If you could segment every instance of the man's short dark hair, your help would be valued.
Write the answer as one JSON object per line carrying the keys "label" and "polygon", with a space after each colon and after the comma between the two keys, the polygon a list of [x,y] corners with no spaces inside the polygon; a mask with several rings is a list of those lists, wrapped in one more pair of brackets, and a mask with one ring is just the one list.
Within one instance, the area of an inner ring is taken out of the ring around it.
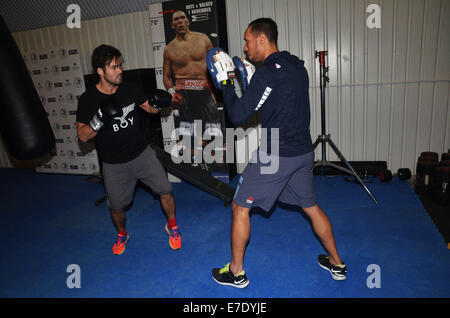
{"label": "man's short dark hair", "polygon": [[262,34],[260,33],[264,34],[271,43],[277,44],[278,32],[278,28],[276,22],[269,18],[258,18],[250,23],[248,26],[253,33],[257,35]]}
{"label": "man's short dark hair", "polygon": [[94,49],[92,56],[91,62],[94,72],[95,73],[96,73],[98,68],[102,68],[104,70],[106,65],[109,65],[114,58],[118,59],[122,59],[122,55],[120,51],[116,48],[108,45],[103,44]]}
{"label": "man's short dark hair", "polygon": [[180,12],[182,12],[186,18],[187,20],[188,18],[188,16],[186,12],[182,9],[176,9],[172,14],[172,20],[173,22],[173,17],[175,13]]}

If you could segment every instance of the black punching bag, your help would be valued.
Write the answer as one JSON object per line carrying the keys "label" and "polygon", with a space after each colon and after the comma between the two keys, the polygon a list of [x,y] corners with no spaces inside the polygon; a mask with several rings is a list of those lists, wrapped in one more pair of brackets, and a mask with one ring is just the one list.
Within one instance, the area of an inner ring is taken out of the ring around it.
{"label": "black punching bag", "polygon": [[55,138],[51,127],[44,109],[20,52],[2,17],[0,15],[0,37],[2,45],[0,47],[0,59],[1,63],[0,78],[0,130],[9,153],[16,159],[21,160],[30,160],[39,158],[54,148],[55,144]]}

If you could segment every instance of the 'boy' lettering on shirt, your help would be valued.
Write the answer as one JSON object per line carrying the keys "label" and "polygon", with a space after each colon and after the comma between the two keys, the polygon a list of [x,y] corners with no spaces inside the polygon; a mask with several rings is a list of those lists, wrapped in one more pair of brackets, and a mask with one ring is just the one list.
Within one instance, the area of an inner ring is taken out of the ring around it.
{"label": "'boy' lettering on shirt", "polygon": [[134,121],[134,117],[128,118],[126,118],[126,117],[130,112],[134,110],[135,106],[135,103],[132,104],[123,108],[122,109],[123,114],[122,117],[115,117],[113,118],[120,121],[120,123],[118,124],[114,124],[112,125],[114,132],[116,132],[120,130],[121,128],[123,129],[127,128],[129,124],[132,126]]}

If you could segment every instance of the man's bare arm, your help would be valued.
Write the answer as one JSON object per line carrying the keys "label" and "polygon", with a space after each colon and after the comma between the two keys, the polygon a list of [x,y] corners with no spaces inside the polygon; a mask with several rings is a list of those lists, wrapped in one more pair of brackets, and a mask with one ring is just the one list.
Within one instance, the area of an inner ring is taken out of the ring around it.
{"label": "man's bare arm", "polygon": [[160,110],[149,104],[148,100],[139,106],[142,108],[142,109],[151,114],[155,114],[159,113]]}
{"label": "man's bare arm", "polygon": [[172,88],[174,85],[172,79],[172,65],[167,48],[164,50],[163,59],[163,83],[166,89]]}
{"label": "man's bare arm", "polygon": [[82,142],[86,142],[96,136],[98,132],[94,131],[90,125],[77,122],[76,124],[77,126],[77,131],[78,137]]}
{"label": "man's bare arm", "polygon": [[207,35],[205,35],[206,47],[206,51],[207,51],[212,48],[213,48],[213,45],[211,41]]}

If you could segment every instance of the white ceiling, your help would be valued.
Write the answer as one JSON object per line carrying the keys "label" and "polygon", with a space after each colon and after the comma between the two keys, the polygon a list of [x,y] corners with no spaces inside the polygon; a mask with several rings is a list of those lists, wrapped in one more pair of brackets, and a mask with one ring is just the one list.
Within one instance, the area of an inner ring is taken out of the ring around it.
{"label": "white ceiling", "polygon": [[79,4],[81,13],[81,20],[87,20],[116,15],[139,11],[143,11],[148,10],[148,5],[152,3],[163,2],[168,0],[33,0],[0,0],[0,13],[11,32],[23,31],[57,25],[65,24],[70,13],[65,12],[69,4]]}

